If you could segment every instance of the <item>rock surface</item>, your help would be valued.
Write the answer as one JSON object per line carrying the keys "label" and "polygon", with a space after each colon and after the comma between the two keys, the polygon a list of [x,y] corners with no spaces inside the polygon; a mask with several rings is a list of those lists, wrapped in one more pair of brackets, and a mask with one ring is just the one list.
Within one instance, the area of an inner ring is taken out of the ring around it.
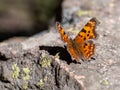
{"label": "rock surface", "polygon": [[[47,90],[119,90],[120,86],[120,54],[119,56],[120,50],[120,39],[119,41],[120,35],[120,25],[119,27],[120,17],[119,7],[120,1],[118,0],[111,0],[107,1],[101,0],[99,3],[98,0],[94,0],[94,2],[91,2],[87,3],[87,0],[86,2],[78,3],[78,0],[76,0],[70,7],[70,0],[66,0],[64,4],[64,6],[66,6],[66,11],[70,9],[74,12],[73,19],[75,23],[80,24],[82,23],[84,26],[83,20],[84,18],[87,22],[88,21],[86,17],[91,16],[91,17],[96,16],[101,23],[97,28],[96,30],[99,36],[97,40],[95,41],[97,45],[96,48],[95,59],[97,60],[93,60],[89,62],[82,62],[81,60],[81,64],[75,63],[70,60],[70,55],[69,55],[64,47],[64,43],[60,40],[60,38],[59,34],[55,28],[45,32],[36,35],[32,37],[27,40],[17,43],[1,43],[0,46],[0,86],[1,90],[25,90],[23,89],[32,90],[40,90],[38,89]],[[75,5],[82,6],[79,8],[83,8],[86,10],[90,9],[92,14],[83,15],[76,13],[79,9],[75,9],[73,6]],[[69,24],[65,24],[65,28],[67,28]],[[89,5],[89,7],[85,7],[86,4],[90,4]],[[69,14],[70,18],[72,17],[70,13]],[[69,28],[71,28],[71,25],[69,25]],[[68,6],[66,5],[65,5],[67,2]],[[78,26],[77,24],[75,30]],[[67,30],[65,31],[69,30],[71,29],[65,29]],[[103,7],[100,6],[103,5]]]}

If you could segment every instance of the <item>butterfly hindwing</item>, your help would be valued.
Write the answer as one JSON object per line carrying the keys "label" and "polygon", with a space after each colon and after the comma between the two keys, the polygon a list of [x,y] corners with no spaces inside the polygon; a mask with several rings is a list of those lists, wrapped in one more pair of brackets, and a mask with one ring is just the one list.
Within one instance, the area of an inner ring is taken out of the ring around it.
{"label": "butterfly hindwing", "polygon": [[79,55],[75,47],[73,47],[72,43],[68,45],[68,50],[73,60],[74,60],[78,61],[79,59]]}
{"label": "butterfly hindwing", "polygon": [[87,41],[89,42],[84,42],[86,43],[82,44],[80,48],[79,48],[82,54],[83,58],[83,59],[88,61],[91,56],[94,55],[95,45],[92,41]]}

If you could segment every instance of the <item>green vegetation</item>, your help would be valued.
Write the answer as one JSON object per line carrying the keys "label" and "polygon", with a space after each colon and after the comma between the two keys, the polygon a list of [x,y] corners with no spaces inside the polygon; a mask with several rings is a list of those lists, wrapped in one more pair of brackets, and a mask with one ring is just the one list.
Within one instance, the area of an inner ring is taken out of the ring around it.
{"label": "green vegetation", "polygon": [[40,79],[37,85],[38,87],[43,88],[44,84],[43,80],[41,79]]}
{"label": "green vegetation", "polygon": [[24,90],[28,89],[28,82],[25,82],[23,86],[23,88]]}
{"label": "green vegetation", "polygon": [[103,80],[103,84],[106,85],[110,84],[109,83],[108,80]]}
{"label": "green vegetation", "polygon": [[59,54],[61,53],[59,51],[57,54],[56,52],[55,58],[60,58]]}
{"label": "green vegetation", "polygon": [[100,80],[100,83],[104,85],[109,85],[109,81],[106,79],[104,80]]}
{"label": "green vegetation", "polygon": [[37,85],[39,88],[43,88],[44,87],[44,83],[47,82],[47,76],[46,76],[42,79],[40,79]]}
{"label": "green vegetation", "polygon": [[47,77],[46,75],[43,80],[45,82],[46,82],[48,78]]}
{"label": "green vegetation", "polygon": [[75,13],[79,16],[79,17],[87,15],[90,15],[92,12],[90,10],[86,11],[85,10],[83,11],[80,10]]}
{"label": "green vegetation", "polygon": [[30,72],[29,68],[25,68],[21,69],[23,70],[23,75],[22,73],[23,79],[24,80],[28,80],[32,77],[30,76],[31,70]]}
{"label": "green vegetation", "polygon": [[52,61],[50,57],[46,56],[41,59],[43,60],[40,60],[39,65],[40,63],[41,67],[49,67],[51,65],[51,61]]}
{"label": "green vegetation", "polygon": [[14,64],[12,67],[13,70],[12,77],[16,79],[19,77],[20,70],[18,66],[16,65],[18,64]]}

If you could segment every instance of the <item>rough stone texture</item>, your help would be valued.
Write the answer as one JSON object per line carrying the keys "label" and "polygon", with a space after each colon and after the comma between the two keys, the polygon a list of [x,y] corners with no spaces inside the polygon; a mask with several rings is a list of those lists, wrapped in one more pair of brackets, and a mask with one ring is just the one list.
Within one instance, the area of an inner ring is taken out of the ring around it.
{"label": "rough stone texture", "polygon": [[[69,16],[71,16],[70,18],[73,18],[74,23],[81,24],[81,22],[84,26],[83,20],[88,21],[88,16],[92,16],[90,17],[96,16],[97,18],[101,23],[97,28],[96,30],[99,36],[97,40],[96,41],[97,46],[96,47],[95,60],[93,60],[89,62],[82,62],[81,60],[81,64],[72,62],[69,55],[64,47],[63,43],[60,39],[59,33],[54,29],[52,28],[50,32],[44,32],[32,37],[27,40],[23,41],[20,43],[1,43],[0,48],[0,88],[3,90],[22,90],[27,88],[29,90],[40,90],[38,89],[47,90],[119,90],[120,86],[120,54],[119,56],[120,50],[120,39],[119,41],[120,35],[120,28],[119,24],[120,20],[120,11],[119,7],[120,1],[118,0],[111,0],[107,1],[101,0],[99,1],[97,0],[87,3],[87,0],[83,2],[82,1],[78,3],[78,0],[76,0],[70,6],[70,3],[74,0],[66,0],[64,4],[66,7],[65,11],[70,11]],[[76,16],[76,12],[79,10],[78,7],[76,10],[77,5],[80,6],[80,9],[91,10],[92,14],[88,14],[80,16]],[[69,24],[65,24],[65,29],[68,25]],[[80,27],[76,27],[79,25],[76,25],[75,29]],[[73,15],[73,17],[71,14],[72,11]],[[69,25],[70,28],[73,26]],[[87,6],[89,7],[85,7],[85,5]],[[69,30],[70,33],[70,29],[67,30]],[[59,53],[59,55],[56,54]],[[43,62],[46,61],[48,62]]]}

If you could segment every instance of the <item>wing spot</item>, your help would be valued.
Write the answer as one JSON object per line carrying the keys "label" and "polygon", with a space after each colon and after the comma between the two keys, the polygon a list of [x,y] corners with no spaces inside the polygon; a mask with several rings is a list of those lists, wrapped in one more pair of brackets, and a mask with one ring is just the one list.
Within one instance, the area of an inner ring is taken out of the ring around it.
{"label": "wing spot", "polygon": [[[86,47],[85,45],[84,48]],[[86,53],[86,50],[85,51]]]}
{"label": "wing spot", "polygon": [[84,28],[80,31],[86,33],[86,30]]}
{"label": "wing spot", "polygon": [[87,32],[90,33],[90,31]]}
{"label": "wing spot", "polygon": [[87,46],[87,43],[85,43],[84,48]]}
{"label": "wing spot", "polygon": [[91,25],[90,24],[89,21],[86,25],[87,26]]}
{"label": "wing spot", "polygon": [[89,36],[89,34],[86,35]]}
{"label": "wing spot", "polygon": [[86,38],[83,39],[86,40]]}
{"label": "wing spot", "polygon": [[81,39],[83,36],[80,35]]}
{"label": "wing spot", "polygon": [[65,35],[67,33],[64,32],[63,34]]}
{"label": "wing spot", "polygon": [[90,22],[86,24],[86,26],[91,28],[92,26]]}

